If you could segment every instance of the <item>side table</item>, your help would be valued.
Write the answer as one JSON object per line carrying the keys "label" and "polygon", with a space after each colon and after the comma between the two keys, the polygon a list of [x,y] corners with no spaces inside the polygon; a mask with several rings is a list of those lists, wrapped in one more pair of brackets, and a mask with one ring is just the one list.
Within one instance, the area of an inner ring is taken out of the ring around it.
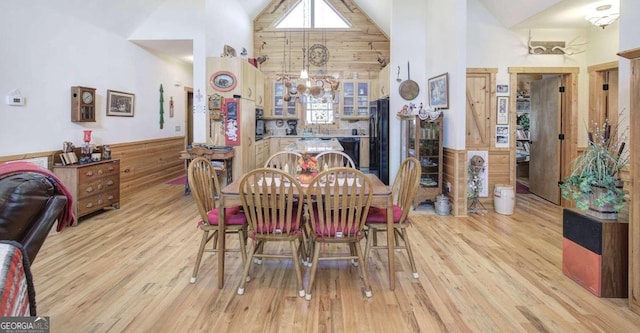
{"label": "side table", "polygon": [[212,161],[223,162],[222,167],[214,167],[219,175],[224,172],[225,176],[224,178],[225,182],[220,184],[223,188],[226,184],[230,184],[233,180],[232,167],[233,158],[235,154],[233,149],[226,151],[219,151],[215,149],[210,149],[203,147],[194,147],[193,149],[181,152],[180,159],[185,161],[185,171],[187,175],[187,181],[185,181],[185,195],[189,195],[190,191],[188,180],[188,166],[191,161],[197,157],[205,157]]}

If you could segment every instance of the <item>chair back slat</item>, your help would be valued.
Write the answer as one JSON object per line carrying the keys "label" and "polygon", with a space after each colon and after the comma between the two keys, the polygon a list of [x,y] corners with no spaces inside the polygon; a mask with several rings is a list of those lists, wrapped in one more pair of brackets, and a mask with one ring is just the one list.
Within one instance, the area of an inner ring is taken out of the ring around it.
{"label": "chair back slat", "polygon": [[311,226],[315,236],[325,239],[336,238],[360,237],[368,212],[372,200],[373,188],[371,181],[359,170],[345,167],[328,169],[318,174],[311,182],[307,191],[307,203],[309,207],[315,207],[314,213],[310,214]]}
{"label": "chair back slat", "polygon": [[401,222],[405,221],[407,217],[413,200],[419,186],[421,169],[419,160],[410,156],[402,162],[397,173],[392,186],[392,192],[394,196],[394,203],[402,208],[402,215],[400,219]]}
{"label": "chair back slat", "polygon": [[302,206],[296,204],[295,196],[304,192],[294,177],[282,170],[271,168],[260,168],[245,174],[240,181],[239,190],[241,202],[250,227],[251,233],[264,235],[273,234],[287,234],[299,232],[301,225]]}
{"label": "chair back slat", "polygon": [[188,180],[191,192],[197,204],[198,210],[203,220],[207,222],[208,216],[208,212],[216,208],[216,197],[219,193],[220,187],[216,172],[210,160],[203,157],[197,157],[190,162],[188,169]]}
{"label": "chair back slat", "polygon": [[355,164],[352,158],[347,154],[343,152],[339,151],[328,151],[326,152],[319,153],[316,157],[321,168],[327,167],[330,168],[344,167],[355,168]]}
{"label": "chair back slat", "polygon": [[281,151],[283,152],[278,152],[270,156],[265,163],[264,168],[273,168],[282,170],[287,171],[290,175],[295,176],[296,174],[297,167],[299,164],[299,160],[303,157],[299,153],[287,151]]}

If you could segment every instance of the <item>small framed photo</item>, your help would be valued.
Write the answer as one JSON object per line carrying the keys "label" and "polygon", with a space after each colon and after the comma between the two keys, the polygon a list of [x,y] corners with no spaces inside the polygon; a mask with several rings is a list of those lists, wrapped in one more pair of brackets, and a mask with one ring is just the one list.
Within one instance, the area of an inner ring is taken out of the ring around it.
{"label": "small framed photo", "polygon": [[497,106],[496,104],[497,113],[496,124],[501,125],[508,125],[509,121],[509,97],[505,96],[498,96],[497,99]]}
{"label": "small framed photo", "polygon": [[509,147],[509,126],[507,125],[497,125],[496,128],[496,147]]}
{"label": "small framed photo", "polygon": [[435,109],[448,109],[448,73],[445,73],[438,76],[434,77],[428,79],[428,101],[430,106]]}
{"label": "small framed photo", "polygon": [[134,94],[123,92],[111,90],[107,90],[107,116],[115,116],[132,117],[134,116],[135,96]]}
{"label": "small framed photo", "polygon": [[504,93],[505,94],[509,92],[508,85],[497,85],[497,87],[496,92],[500,94]]}

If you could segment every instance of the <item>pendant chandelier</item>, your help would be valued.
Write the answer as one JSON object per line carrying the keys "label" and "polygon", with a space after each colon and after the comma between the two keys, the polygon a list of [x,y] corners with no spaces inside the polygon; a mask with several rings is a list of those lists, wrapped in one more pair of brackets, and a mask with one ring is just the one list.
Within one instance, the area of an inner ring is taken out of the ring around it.
{"label": "pendant chandelier", "polygon": [[603,29],[617,20],[619,16],[619,11],[610,4],[607,4],[596,7],[594,12],[591,13],[586,16],[585,19],[594,25],[602,28]]}

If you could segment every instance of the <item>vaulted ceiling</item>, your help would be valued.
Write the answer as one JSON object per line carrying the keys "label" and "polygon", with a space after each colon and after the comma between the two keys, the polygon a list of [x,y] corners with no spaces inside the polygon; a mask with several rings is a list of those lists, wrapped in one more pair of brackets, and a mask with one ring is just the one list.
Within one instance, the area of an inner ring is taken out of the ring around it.
{"label": "vaulted ceiling", "polygon": [[[477,0],[505,26],[509,28],[586,28],[589,23],[583,18],[588,10],[600,4],[620,0]],[[52,1],[38,0],[42,6],[68,13],[126,38],[132,34],[154,11],[168,0],[58,0]],[[356,5],[372,19],[384,33],[390,36],[390,24],[391,0],[342,0],[348,5]],[[168,55],[182,53],[189,44],[182,41],[176,45],[155,41],[147,43],[146,47]],[[252,18],[257,17],[260,13],[270,2],[279,0],[233,0],[238,2]]]}

